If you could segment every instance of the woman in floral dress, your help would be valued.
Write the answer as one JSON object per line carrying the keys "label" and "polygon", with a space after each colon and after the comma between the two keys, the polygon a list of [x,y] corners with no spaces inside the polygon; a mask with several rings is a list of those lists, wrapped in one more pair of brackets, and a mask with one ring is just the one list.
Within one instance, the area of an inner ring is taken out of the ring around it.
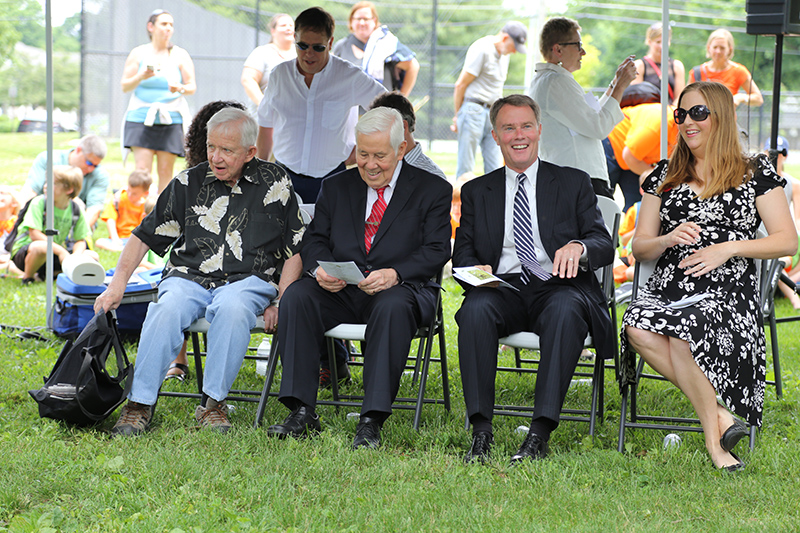
{"label": "woman in floral dress", "polygon": [[[680,138],[670,161],[661,161],[642,186],[645,193],[633,242],[633,253],[638,261],[657,261],[654,273],[622,318],[623,380],[632,380],[635,362],[626,347],[631,346],[649,365],[684,392],[693,405],[704,431],[706,446],[715,466],[730,471],[741,470],[745,465],[730,451],[747,432],[744,424],[730,414],[729,409],[756,426],[761,424],[766,364],[765,343],[758,297],[758,275],[753,259],[768,259],[793,254],[798,241],[782,186],[783,181],[763,156],[750,157],[743,153],[738,140],[734,105],[725,86],[715,82],[701,82],[688,85],[680,96],[674,119],[679,126]],[[756,231],[762,219],[770,236],[756,240]],[[726,405],[716,403],[719,394]]]}

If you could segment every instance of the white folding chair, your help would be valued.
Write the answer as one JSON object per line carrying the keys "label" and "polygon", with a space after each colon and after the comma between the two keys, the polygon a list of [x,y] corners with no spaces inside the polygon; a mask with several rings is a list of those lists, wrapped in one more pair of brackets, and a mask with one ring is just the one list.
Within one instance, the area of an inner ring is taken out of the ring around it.
{"label": "white folding chair", "polygon": [[[413,370],[412,386],[417,386],[417,398],[401,397],[396,398],[392,409],[414,409],[413,428],[419,430],[422,409],[425,404],[433,404],[444,405],[446,411],[450,410],[449,378],[447,370],[446,343],[441,302],[441,293],[436,300],[436,307],[431,324],[421,325],[415,335],[419,342],[416,356],[408,358],[414,365],[405,367]],[[366,324],[343,323],[325,332],[328,346],[329,364],[331,371],[332,400],[318,399],[316,405],[324,405],[360,407],[363,400],[363,395],[340,394],[334,344],[335,339],[365,342]],[[276,394],[270,391],[276,370],[278,357],[274,348],[267,371],[267,377],[256,417],[256,424],[260,424],[269,396]],[[431,362],[440,363],[443,394],[442,398],[426,398],[427,379]],[[437,336],[439,341],[439,357],[432,357],[433,342]],[[437,284],[441,285],[441,272],[436,279]],[[358,366],[363,363],[350,361],[351,365]]]}
{"label": "white folding chair", "polygon": [[[186,331],[189,335],[191,340],[191,351],[187,350],[187,355],[193,356],[197,386],[197,392],[159,391],[159,396],[172,397],[194,398],[198,399],[202,398],[203,380],[203,367],[202,358],[206,355],[203,348],[206,344],[208,330],[210,325],[206,318],[202,317],[190,325]],[[227,397],[227,401],[260,402],[262,391],[256,390],[232,389]],[[255,327],[251,330],[251,334],[264,334],[264,323],[263,316],[259,315],[257,319]],[[263,357],[257,355],[250,355],[257,351],[257,347],[250,346],[244,360],[265,361]],[[273,346],[275,346],[275,336],[273,335]]]}
{"label": "white folding chair", "polygon": [[[591,405],[589,409],[562,409],[560,420],[589,422],[589,432],[593,437],[598,415],[602,420],[604,407],[603,393],[605,362],[596,356],[594,363],[579,363],[575,376],[587,378],[591,378],[592,386]],[[539,336],[532,332],[519,332],[499,339],[499,343],[515,349],[515,367],[497,367],[498,371],[525,373],[536,373],[538,369],[521,366],[526,363],[539,365],[537,359],[522,359],[520,350],[540,351]],[[621,210],[616,202],[608,198],[598,196],[598,204],[615,248],[617,244]],[[613,263],[595,272],[602,286],[616,332],[616,306],[613,275]],[[533,410],[531,406],[495,404],[494,415],[519,416],[528,417]],[[585,348],[594,348],[592,337],[588,335],[584,343]],[[581,371],[587,367],[594,367],[591,372]],[[467,419],[466,426],[470,425]]]}
{"label": "white folding chair", "polygon": [[[621,386],[621,396],[620,421],[618,439],[618,451],[623,453],[626,428],[652,429],[670,431],[682,431],[703,432],[699,419],[674,416],[648,415],[642,414],[637,409],[638,390],[641,378],[662,381],[668,381],[663,376],[656,374],[644,373],[645,360],[639,357],[634,382]],[[782,262],[776,259],[755,261],[759,276],[760,306],[764,318],[770,326],[773,361],[776,378],[773,382],[766,383],[776,385],[776,393],[781,396],[780,367],[776,327],[775,322],[773,297]],[[657,260],[644,262],[640,260],[636,262],[631,302],[635,300],[639,291],[647,282],[655,267]],[[751,450],[754,449],[757,426],[750,426],[749,445]],[[767,235],[760,229],[757,234],[758,239]]]}

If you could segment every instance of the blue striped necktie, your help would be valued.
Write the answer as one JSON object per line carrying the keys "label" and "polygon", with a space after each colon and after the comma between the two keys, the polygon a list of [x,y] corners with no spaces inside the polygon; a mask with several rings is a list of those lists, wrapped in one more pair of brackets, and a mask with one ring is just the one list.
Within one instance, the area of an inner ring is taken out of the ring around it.
{"label": "blue striped necktie", "polygon": [[517,192],[515,197],[513,213],[513,225],[515,246],[516,252],[522,266],[522,272],[521,279],[524,284],[528,283],[531,274],[544,281],[549,279],[553,276],[543,268],[536,258],[535,246],[533,239],[529,201],[524,185],[527,176],[522,173],[517,176]]}

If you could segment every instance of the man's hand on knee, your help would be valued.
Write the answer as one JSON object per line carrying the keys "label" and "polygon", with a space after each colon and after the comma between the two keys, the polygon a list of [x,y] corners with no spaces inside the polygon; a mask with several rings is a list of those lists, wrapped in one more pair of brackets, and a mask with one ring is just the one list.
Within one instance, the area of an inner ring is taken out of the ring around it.
{"label": "man's hand on knee", "polygon": [[362,281],[358,285],[359,288],[368,294],[373,295],[379,292],[390,288],[398,284],[399,280],[399,277],[396,271],[392,268],[387,268],[373,271]]}

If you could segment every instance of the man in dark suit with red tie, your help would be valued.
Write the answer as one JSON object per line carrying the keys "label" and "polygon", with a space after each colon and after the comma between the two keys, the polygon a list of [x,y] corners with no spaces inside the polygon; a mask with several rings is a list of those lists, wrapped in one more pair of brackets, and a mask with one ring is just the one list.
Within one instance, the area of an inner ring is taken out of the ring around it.
{"label": "man in dark suit with red tie", "polygon": [[512,457],[512,464],[528,458],[537,459],[547,455],[549,435],[557,426],[562,405],[581,352],[586,334],[592,332],[599,357],[611,357],[613,353],[613,329],[602,292],[593,270],[613,261],[614,251],[587,174],[577,169],[557,166],[538,159],[538,143],[541,133],[539,106],[530,98],[522,95],[512,95],[496,101],[490,111],[492,134],[502,151],[506,166],[465,184],[461,190],[462,213],[453,253],[453,267],[476,266],[505,280],[518,289],[467,287],[464,303],[455,316],[459,326],[459,357],[467,414],[473,428],[473,443],[465,459],[469,462],[486,460],[493,442],[492,421],[495,392],[498,338],[520,331],[532,331],[540,335],[541,355],[536,384],[533,416],[529,432],[517,454]]}
{"label": "man in dark suit with red tie", "polygon": [[[341,323],[367,323],[364,359],[364,380],[365,397],[353,447],[375,448],[379,444],[381,427],[390,414],[413,337],[419,325],[431,321],[439,287],[430,281],[450,258],[450,208],[453,188],[442,179],[402,161],[406,146],[401,115],[395,109],[377,108],[364,114],[356,125],[356,158],[358,167],[327,178],[323,183],[313,219],[304,237],[301,255],[306,276],[289,287],[280,301],[279,332],[283,370],[279,400],[292,411],[283,423],[271,426],[267,433],[277,437],[298,436],[321,430],[315,410],[318,379],[319,356],[324,346],[324,332]],[[317,261],[353,261],[367,277],[357,285],[349,285],[325,272]]]}

